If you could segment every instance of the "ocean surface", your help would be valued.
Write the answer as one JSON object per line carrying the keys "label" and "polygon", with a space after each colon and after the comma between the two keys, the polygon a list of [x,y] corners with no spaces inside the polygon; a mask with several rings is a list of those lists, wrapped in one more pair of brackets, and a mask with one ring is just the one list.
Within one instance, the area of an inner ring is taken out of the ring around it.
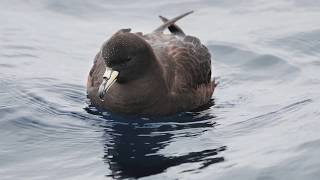
{"label": "ocean surface", "polygon": [[[136,178],[158,180],[163,179],[238,180],[320,180],[320,0],[209,0],[153,1],[141,0],[135,1],[77,0],[0,0],[0,180],[94,180]],[[187,112],[164,118],[154,118],[124,117],[108,112],[99,111],[91,105],[86,96],[86,79],[95,55],[104,41],[120,28],[131,28],[135,32],[150,32],[161,24],[158,14],[170,18],[193,9],[195,13],[181,20],[177,24],[188,34],[199,37],[210,50],[212,57],[213,76],[219,83],[210,103],[206,106],[192,112]]]}

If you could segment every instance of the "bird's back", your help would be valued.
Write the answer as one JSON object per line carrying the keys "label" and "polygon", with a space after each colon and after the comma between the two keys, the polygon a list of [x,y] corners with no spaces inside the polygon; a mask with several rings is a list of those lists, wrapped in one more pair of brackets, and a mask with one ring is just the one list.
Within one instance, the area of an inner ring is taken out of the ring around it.
{"label": "bird's back", "polygon": [[152,33],[143,36],[146,41],[150,44],[163,70],[163,74],[169,90],[170,94],[169,98],[172,98],[172,101],[183,101],[183,103],[178,103],[188,107],[180,107],[183,109],[195,108],[209,101],[215,88],[215,83],[211,81],[211,56],[207,48],[202,44],[198,38],[186,35],[182,36],[178,36],[173,34],[156,33]]}

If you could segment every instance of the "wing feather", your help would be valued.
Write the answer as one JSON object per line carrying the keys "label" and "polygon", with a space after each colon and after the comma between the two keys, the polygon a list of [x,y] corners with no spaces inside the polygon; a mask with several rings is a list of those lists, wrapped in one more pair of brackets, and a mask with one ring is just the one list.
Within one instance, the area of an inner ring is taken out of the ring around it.
{"label": "wing feather", "polygon": [[183,91],[187,89],[196,89],[197,87],[211,83],[211,56],[207,48],[203,45],[201,43],[199,39],[191,36],[186,36],[183,40],[183,46],[179,46],[174,48],[172,48],[173,52],[172,58],[176,65],[175,78],[176,82],[180,82],[181,83],[176,83],[176,87],[175,87],[177,91]]}

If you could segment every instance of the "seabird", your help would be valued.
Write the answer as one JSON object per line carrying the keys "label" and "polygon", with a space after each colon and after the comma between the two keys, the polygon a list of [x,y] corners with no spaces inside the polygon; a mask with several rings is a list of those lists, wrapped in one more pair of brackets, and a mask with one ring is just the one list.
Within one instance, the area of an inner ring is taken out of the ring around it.
{"label": "seabird", "polygon": [[[88,77],[87,86],[87,92],[92,104],[116,113],[140,115],[160,116],[171,115],[180,112],[191,110],[208,103],[214,91],[216,84],[211,78],[211,56],[206,46],[202,44],[198,38],[186,34],[175,23],[182,18],[194,12],[190,11],[171,19],[159,16],[163,23],[160,27],[156,28],[152,33],[144,34],[140,32],[132,33],[130,29],[121,29],[102,45],[101,49],[96,56]],[[163,33],[165,29],[169,29],[170,34]]]}

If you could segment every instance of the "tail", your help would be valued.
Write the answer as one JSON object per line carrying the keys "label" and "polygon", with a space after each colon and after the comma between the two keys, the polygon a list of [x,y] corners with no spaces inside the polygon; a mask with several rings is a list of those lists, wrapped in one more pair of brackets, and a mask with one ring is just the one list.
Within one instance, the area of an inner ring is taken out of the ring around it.
{"label": "tail", "polygon": [[[192,13],[193,13],[193,11],[189,11],[189,12],[183,14],[176,17],[172,19],[167,21],[165,20],[168,20],[167,19],[160,16],[160,18],[164,21],[166,21],[166,22],[159,27],[152,32],[163,32],[163,31],[171,26],[172,27],[176,27],[178,26],[174,25],[174,23],[186,16]],[[177,29],[181,30],[181,31],[184,35],[183,31],[179,28]]]}
{"label": "tail", "polygon": [[[173,34],[181,36],[185,36],[185,34],[181,28],[177,25],[175,24],[171,24],[173,25],[168,26],[169,31]],[[158,17],[163,21],[161,22],[165,23],[170,20],[165,17],[161,16]]]}

